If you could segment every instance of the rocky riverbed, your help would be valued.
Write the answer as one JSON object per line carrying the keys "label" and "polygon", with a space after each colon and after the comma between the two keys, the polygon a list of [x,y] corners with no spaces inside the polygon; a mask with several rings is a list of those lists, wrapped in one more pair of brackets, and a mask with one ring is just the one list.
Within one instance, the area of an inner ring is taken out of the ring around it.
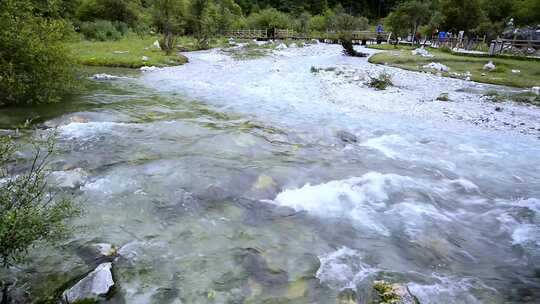
{"label": "rocky riverbed", "polygon": [[[104,303],[364,303],[376,298],[374,283],[383,298],[397,293],[421,303],[534,303],[540,296],[540,108],[512,102],[494,103],[484,96],[489,90],[513,94],[516,90],[369,64],[365,58],[345,57],[339,46],[316,44],[270,51],[266,57],[240,61],[219,50],[188,53],[189,65],[138,72],[109,69],[96,71],[94,90],[67,105],[35,110],[41,133],[57,132],[59,152],[51,162],[51,185],[70,195],[84,208],[84,215],[73,222],[77,230],[71,238],[55,247],[41,247],[31,251],[29,264],[0,275],[22,281],[14,291],[22,300],[67,296],[75,298],[84,290]],[[2,129],[13,127],[29,112],[0,110]],[[382,73],[390,74],[393,86],[378,91],[365,83]],[[103,278],[99,291],[86,288],[96,278]],[[436,100],[444,92],[449,100]]]}

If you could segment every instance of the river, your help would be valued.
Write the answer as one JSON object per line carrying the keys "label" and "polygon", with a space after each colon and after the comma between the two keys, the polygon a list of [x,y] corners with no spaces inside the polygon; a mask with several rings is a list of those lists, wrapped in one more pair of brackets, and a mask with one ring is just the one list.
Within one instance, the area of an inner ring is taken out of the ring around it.
{"label": "river", "polygon": [[[263,58],[238,61],[217,50],[189,53],[190,64],[145,72],[114,69],[91,70],[120,77],[93,81],[92,90],[70,103],[40,108],[0,110],[0,128],[9,129],[31,116],[43,127],[56,127],[59,151],[50,164],[57,185],[83,207],[84,215],[74,221],[75,235],[60,245],[32,250],[30,263],[13,272],[35,298],[95,267],[85,250],[94,243],[112,243],[121,249],[113,267],[118,288],[110,303],[336,303],[340,291],[353,288],[361,304],[369,295],[369,283],[381,279],[406,284],[421,303],[532,303],[540,299],[540,108],[512,103],[494,104],[481,96],[488,91],[509,89],[368,64],[366,59],[345,57],[338,46],[321,44],[277,51]],[[364,85],[366,78],[383,70],[391,75],[395,86],[379,92]],[[447,91],[452,101],[435,101],[436,97]]]}

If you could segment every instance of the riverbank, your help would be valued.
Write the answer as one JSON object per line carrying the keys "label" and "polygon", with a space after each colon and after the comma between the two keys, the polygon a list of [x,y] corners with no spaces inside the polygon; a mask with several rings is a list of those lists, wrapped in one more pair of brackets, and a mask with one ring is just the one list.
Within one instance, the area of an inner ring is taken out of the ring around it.
{"label": "riverbank", "polygon": [[[116,41],[95,41],[83,40],[67,44],[79,64],[87,66],[99,66],[114,67],[137,68],[144,66],[152,66],[161,67],[182,65],[188,62],[187,57],[181,54],[180,51],[196,51],[200,49],[194,38],[188,37],[180,37],[177,42],[178,49],[168,55],[159,48],[159,41],[161,37],[153,36],[142,38],[135,35],[130,35]],[[210,47],[218,47],[223,45],[223,39],[217,39],[211,42]]]}
{"label": "riverbank", "polygon": [[[527,303],[540,296],[540,285],[534,278],[539,256],[540,206],[539,169],[540,108],[513,102],[495,103],[483,96],[492,90],[514,93],[518,90],[367,63],[367,59],[344,56],[340,45],[318,44],[269,51],[266,56],[242,61],[219,49],[188,53],[190,64],[142,72],[129,69],[91,68],[89,72],[110,74],[110,78],[92,80],[92,90],[65,105],[57,104],[58,112],[39,113],[44,126],[34,136],[56,131],[58,153],[51,158],[52,182],[59,191],[71,194],[85,212],[72,223],[77,228],[70,239],[56,246],[32,248],[28,262],[19,269],[5,269],[0,278],[16,278],[20,284],[13,288],[31,302],[66,291],[104,260],[97,259],[95,248],[117,248],[112,270],[115,287],[107,303],[254,303],[308,303],[315,298],[321,303],[336,303],[338,299],[369,299],[373,284],[386,290],[392,282],[407,288],[422,303]],[[394,85],[378,91],[365,83],[382,72],[391,76]],[[14,115],[14,111],[0,111],[0,123]],[[449,101],[435,100],[445,92]],[[376,50],[357,48],[372,55]]]}
{"label": "riverbank", "polygon": [[[369,58],[369,62],[376,64],[382,64],[412,71],[430,72],[435,74],[439,73],[443,76],[448,77],[465,79],[469,79],[476,82],[509,86],[521,88],[530,88],[536,86],[540,86],[540,62],[532,60],[524,60],[509,58],[499,58],[481,57],[458,55],[432,48],[426,49],[432,57],[411,54],[414,48],[400,45],[397,49],[390,45],[372,45],[370,48],[388,51],[375,54]],[[433,62],[440,63],[449,68],[447,71],[439,71],[423,67]],[[494,63],[495,69],[491,71],[484,70],[484,66],[490,61]]]}

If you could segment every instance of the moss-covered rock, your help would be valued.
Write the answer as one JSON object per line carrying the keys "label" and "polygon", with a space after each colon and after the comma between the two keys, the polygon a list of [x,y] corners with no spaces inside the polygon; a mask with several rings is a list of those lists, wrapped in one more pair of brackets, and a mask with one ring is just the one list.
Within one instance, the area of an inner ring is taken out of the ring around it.
{"label": "moss-covered rock", "polygon": [[371,303],[376,304],[419,304],[418,299],[413,295],[411,293],[406,285],[394,283],[394,284],[383,281],[375,281],[373,287],[376,292],[376,299]]}

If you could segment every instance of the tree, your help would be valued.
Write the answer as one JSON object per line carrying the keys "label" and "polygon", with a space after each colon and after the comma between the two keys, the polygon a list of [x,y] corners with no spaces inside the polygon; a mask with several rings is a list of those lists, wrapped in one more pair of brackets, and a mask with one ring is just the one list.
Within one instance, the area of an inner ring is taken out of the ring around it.
{"label": "tree", "polygon": [[57,199],[56,195],[48,191],[46,180],[47,168],[47,161],[54,149],[54,143],[49,137],[43,141],[34,141],[31,145],[34,149],[34,156],[26,172],[15,174],[12,170],[13,165],[17,163],[14,159],[14,153],[18,147],[11,138],[6,136],[0,138],[0,262],[5,268],[23,261],[29,249],[41,242],[53,242],[65,236],[69,231],[66,225],[66,220],[78,214],[78,211],[70,200],[65,198]]}
{"label": "tree", "polygon": [[[67,50],[62,42],[73,29],[62,19],[54,18],[54,9],[52,5],[44,7],[42,1],[22,0],[1,0],[0,6],[0,104],[31,103],[46,103],[58,101],[75,87],[76,83],[74,64]],[[45,17],[43,12],[40,8],[50,9],[49,17]],[[35,6],[37,2],[41,2],[41,7]]]}
{"label": "tree", "polygon": [[515,12],[516,17],[516,21],[518,25],[538,25],[540,22],[540,1],[536,0],[515,0],[514,3],[513,8]]}
{"label": "tree", "polygon": [[398,5],[394,11],[387,17],[387,25],[392,31],[392,32],[398,36],[404,36],[408,34],[414,35],[418,30],[419,27],[429,22],[431,15],[430,3],[416,0],[404,2]]}
{"label": "tree", "polygon": [[446,30],[459,31],[464,30],[462,31],[468,32],[477,27],[480,22],[482,15],[480,0],[441,0],[441,12],[444,18],[443,25]]}
{"label": "tree", "polygon": [[141,21],[142,7],[142,3],[138,0],[79,0],[81,2],[75,12],[75,16],[81,21],[90,21],[101,20],[118,21],[126,23],[133,27],[135,27]]}
{"label": "tree", "polygon": [[192,0],[191,2],[189,18],[192,32],[196,36],[199,48],[207,48],[209,44],[209,38],[218,32],[218,28],[219,10],[217,5],[211,0]]}
{"label": "tree", "polygon": [[163,34],[163,38],[160,45],[163,50],[168,54],[170,54],[175,46],[176,37],[184,31],[185,21],[184,15],[186,10],[184,1],[180,0],[154,0],[153,7],[153,15],[154,23]]}

